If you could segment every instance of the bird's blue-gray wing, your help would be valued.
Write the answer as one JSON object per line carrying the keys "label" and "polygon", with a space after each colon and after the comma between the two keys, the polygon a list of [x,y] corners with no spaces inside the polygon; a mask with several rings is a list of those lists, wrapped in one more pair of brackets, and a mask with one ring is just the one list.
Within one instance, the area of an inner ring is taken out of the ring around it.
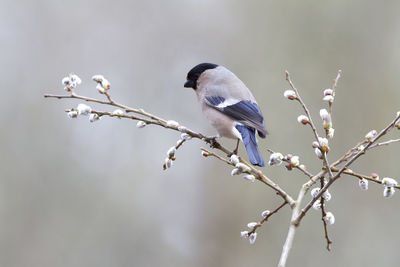
{"label": "bird's blue-gray wing", "polygon": [[257,104],[249,100],[241,101],[235,102],[237,101],[226,100],[225,98],[218,96],[209,96],[205,98],[206,104],[221,112],[229,117],[242,124],[253,128],[257,130],[260,137],[264,138],[268,133],[265,127],[264,123],[264,119],[260,109]]}

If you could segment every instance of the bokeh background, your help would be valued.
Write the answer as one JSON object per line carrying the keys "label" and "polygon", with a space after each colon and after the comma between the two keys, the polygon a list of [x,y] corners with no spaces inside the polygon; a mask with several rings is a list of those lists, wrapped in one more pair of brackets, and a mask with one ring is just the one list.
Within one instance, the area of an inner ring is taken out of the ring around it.
{"label": "bokeh background", "polygon": [[[267,159],[266,148],[299,155],[310,171],[317,172],[320,164],[311,148],[312,135],[309,128],[298,125],[295,118],[303,112],[299,106],[283,98],[283,91],[288,88],[283,72],[288,69],[319,125],[318,111],[327,104],[322,102],[322,90],[330,87],[338,69],[343,70],[334,105],[335,138],[331,142],[330,160],[334,160],[362,138],[371,129],[380,129],[393,119],[399,109],[400,31],[400,1],[228,1],[161,1],[58,1],[52,0],[24,1],[2,0],[0,10],[1,88],[0,223],[0,267],[39,266],[44,267],[101,266],[276,266],[289,224],[290,210],[285,208],[260,229],[256,244],[251,245],[239,235],[249,222],[259,220],[262,210],[275,208],[282,200],[261,183],[249,183],[237,176],[230,177],[231,169],[221,162],[201,157],[199,148],[204,145],[197,139],[189,142],[177,152],[177,160],[171,170],[161,171],[166,151],[179,139],[179,134],[153,126],[138,130],[133,122],[107,118],[92,124],[86,118],[68,119],[63,109],[77,106],[79,101],[44,99],[43,93],[64,93],[61,79],[72,71],[84,79],[78,93],[100,98],[90,77],[95,74],[104,74],[112,83],[111,93],[117,101],[146,110],[210,135],[215,133],[202,116],[194,92],[183,87],[187,71],[199,62],[213,62],[226,66],[238,75],[253,91],[265,116],[270,135],[259,143]],[[336,215],[336,223],[328,228],[333,242],[333,252],[326,252],[320,213],[311,210],[298,229],[288,266],[398,266],[399,195],[383,200],[381,186],[373,185],[366,192],[359,189],[357,180],[347,176],[331,187],[332,198],[327,209]],[[370,152],[354,165],[355,171],[399,178],[398,144]],[[288,172],[282,167],[266,167],[264,171],[295,197],[300,185],[307,180],[297,172]],[[388,138],[398,138],[399,132],[393,131]],[[233,147],[232,141],[222,142]]]}

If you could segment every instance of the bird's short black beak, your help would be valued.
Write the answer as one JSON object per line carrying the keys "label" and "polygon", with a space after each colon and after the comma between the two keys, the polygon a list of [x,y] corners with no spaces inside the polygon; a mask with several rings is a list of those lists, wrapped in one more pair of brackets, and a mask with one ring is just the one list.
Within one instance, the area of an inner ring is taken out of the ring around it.
{"label": "bird's short black beak", "polygon": [[194,88],[194,82],[191,80],[186,80],[185,84],[184,82],[184,87],[187,88]]}

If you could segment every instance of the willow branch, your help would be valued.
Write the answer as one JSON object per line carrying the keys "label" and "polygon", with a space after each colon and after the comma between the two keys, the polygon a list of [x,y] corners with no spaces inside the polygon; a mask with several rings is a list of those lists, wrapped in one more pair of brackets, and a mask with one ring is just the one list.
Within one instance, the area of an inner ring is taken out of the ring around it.
{"label": "willow branch", "polygon": [[248,235],[250,235],[255,232],[256,232],[256,230],[264,224],[272,215],[276,213],[282,208],[289,203],[285,202],[287,201],[284,202],[274,210],[271,212],[260,221],[257,224],[252,230],[248,232]]}
{"label": "willow branch", "polygon": [[[332,87],[333,92],[333,96],[335,96],[336,88],[337,88],[337,84],[341,76],[342,71],[340,70],[339,70],[337,75],[335,79],[334,80]],[[329,114],[333,115],[332,114],[332,110],[333,102],[331,101],[329,101]]]}
{"label": "willow branch", "polygon": [[[300,104],[304,110],[309,120],[309,124],[313,132],[315,138],[318,143],[320,142],[319,140],[319,136],[314,123],[313,122],[311,115],[307,107],[301,97],[297,89],[291,80],[290,75],[288,71],[286,71],[286,79],[289,84],[296,94],[296,99]],[[324,165],[327,166],[325,167],[330,166],[328,161],[326,153],[322,153],[323,157]],[[328,169],[329,177],[331,178],[334,176],[333,175],[329,168]]]}
{"label": "willow branch", "polygon": [[[354,172],[352,170],[348,169],[347,169],[342,173],[353,177],[359,178],[357,179],[361,180],[364,179],[378,184],[382,184],[382,181],[377,179],[372,176],[370,176]],[[332,167],[331,169],[333,172],[337,172],[340,170],[337,168]],[[395,188],[400,189],[400,185],[396,185]]]}
{"label": "willow branch", "polygon": [[[292,207],[294,206],[295,202],[292,197],[288,194],[273,181],[265,175],[259,170],[258,170],[251,165],[251,164],[244,160],[240,157],[238,157],[240,162],[244,164],[248,167],[248,170],[243,172],[249,174],[254,175],[255,179],[256,179],[273,189],[279,195]],[[201,150],[207,153],[207,156],[212,156],[232,166],[236,166],[234,164],[228,160],[227,160],[215,153],[204,148],[201,148]]]}
{"label": "willow branch", "polygon": [[[327,246],[326,247],[328,251],[331,251],[330,244],[331,246],[332,242],[330,239],[328,234],[327,223],[325,219],[326,214],[325,207],[325,200],[323,196],[320,198],[321,208],[321,212],[322,218],[321,218],[323,223],[325,238],[327,242]],[[321,183],[321,189],[324,185],[324,177],[323,177],[320,179]]]}
{"label": "willow branch", "polygon": [[297,218],[296,217],[295,222],[298,225],[307,212],[312,206],[317,199],[321,197],[324,192],[332,185],[351,164],[361,156],[366,153],[366,152],[371,145],[372,145],[388,132],[389,130],[393,128],[395,124],[398,120],[400,117],[400,113],[396,118],[369,142],[368,142],[364,148],[363,148],[356,154],[350,159],[349,159],[343,167],[337,172],[333,178],[328,181],[325,185],[319,192],[316,197],[309,202],[301,212]]}

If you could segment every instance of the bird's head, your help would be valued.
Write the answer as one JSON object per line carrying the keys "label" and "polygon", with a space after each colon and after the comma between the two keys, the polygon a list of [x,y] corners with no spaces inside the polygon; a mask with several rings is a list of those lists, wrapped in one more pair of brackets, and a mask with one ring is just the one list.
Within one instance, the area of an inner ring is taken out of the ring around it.
{"label": "bird's head", "polygon": [[197,81],[201,74],[205,71],[209,69],[213,69],[217,67],[218,67],[218,65],[210,63],[202,63],[197,65],[190,70],[187,75],[187,79],[185,83],[184,82],[184,87],[189,88],[193,88],[195,91],[197,88]]}

